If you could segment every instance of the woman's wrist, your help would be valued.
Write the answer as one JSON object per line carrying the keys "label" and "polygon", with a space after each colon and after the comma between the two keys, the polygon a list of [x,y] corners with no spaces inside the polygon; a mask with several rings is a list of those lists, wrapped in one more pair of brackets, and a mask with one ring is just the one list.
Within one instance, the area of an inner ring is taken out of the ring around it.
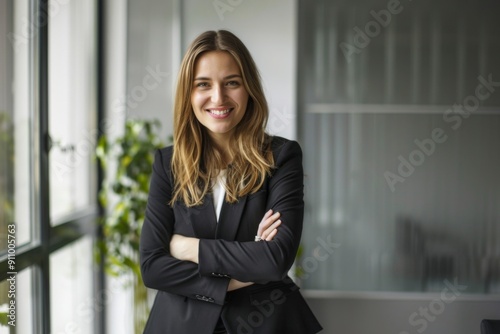
{"label": "woman's wrist", "polygon": [[171,255],[179,260],[186,261],[190,261],[198,264],[199,260],[198,254],[199,250],[199,239],[192,237],[186,237],[178,234],[174,234],[171,239],[170,246],[170,251]]}
{"label": "woman's wrist", "polygon": [[190,257],[189,261],[193,262],[197,264],[199,263],[199,245],[200,239],[196,238],[189,238],[190,240],[189,251],[190,249]]}
{"label": "woman's wrist", "polygon": [[245,287],[249,286],[255,283],[251,282],[242,282],[235,279],[231,279],[228,286],[227,291],[232,291]]}

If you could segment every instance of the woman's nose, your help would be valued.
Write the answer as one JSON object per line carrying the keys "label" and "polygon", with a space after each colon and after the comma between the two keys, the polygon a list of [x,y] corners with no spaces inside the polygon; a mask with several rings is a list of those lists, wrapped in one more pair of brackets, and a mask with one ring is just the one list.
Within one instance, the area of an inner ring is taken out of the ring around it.
{"label": "woman's nose", "polygon": [[212,95],[211,97],[212,103],[219,105],[220,105],[223,103],[224,99],[224,92],[223,88],[219,85],[215,85],[212,91]]}

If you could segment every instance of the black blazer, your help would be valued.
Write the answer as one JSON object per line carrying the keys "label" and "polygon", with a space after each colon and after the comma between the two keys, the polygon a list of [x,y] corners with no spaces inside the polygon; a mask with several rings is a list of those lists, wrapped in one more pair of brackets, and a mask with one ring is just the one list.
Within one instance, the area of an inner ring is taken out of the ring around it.
{"label": "black blazer", "polygon": [[[302,154],[300,147],[297,142],[273,136],[272,146],[276,167],[258,192],[241,198],[234,205],[224,201],[217,224],[212,195],[207,195],[202,206],[187,208],[180,200],[172,207],[168,205],[171,198],[173,187],[171,168],[172,146],[156,152],[145,219],[140,240],[140,253],[142,277],[146,286],[158,290],[144,333],[153,334],[212,334],[220,316],[229,333],[280,334],[314,334],[322,329],[295,285],[287,274],[293,263],[300,242],[304,212]],[[199,264],[175,259],[169,253],[169,241],[173,233],[199,238]],[[254,237],[261,219],[269,209],[280,212],[282,223],[274,240],[267,242],[255,242]],[[257,284],[231,292],[226,291],[230,278]]]}

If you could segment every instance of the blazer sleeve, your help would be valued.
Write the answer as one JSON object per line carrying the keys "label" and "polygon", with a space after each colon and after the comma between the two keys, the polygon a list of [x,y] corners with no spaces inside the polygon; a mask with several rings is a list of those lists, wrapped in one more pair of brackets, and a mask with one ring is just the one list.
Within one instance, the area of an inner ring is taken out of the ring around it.
{"label": "blazer sleeve", "polygon": [[197,264],[191,262],[178,260],[172,256],[169,251],[170,240],[173,233],[175,218],[173,210],[169,204],[172,192],[172,184],[170,176],[170,159],[172,148],[167,148],[156,152],[152,173],[146,212],[141,234],[140,245],[140,258],[142,278],[147,287],[187,297],[223,305],[229,280],[225,278],[204,277],[199,275]]}
{"label": "blazer sleeve", "polygon": [[301,237],[304,213],[302,152],[298,143],[294,141],[287,141],[282,147],[277,156],[275,163],[276,168],[270,178],[268,191],[267,208],[280,213],[282,222],[274,239],[269,242],[242,242],[234,241],[201,239],[199,246],[199,271],[201,275],[208,276],[212,273],[220,273],[244,282],[265,283],[271,281],[278,281],[285,278],[294,261]]}

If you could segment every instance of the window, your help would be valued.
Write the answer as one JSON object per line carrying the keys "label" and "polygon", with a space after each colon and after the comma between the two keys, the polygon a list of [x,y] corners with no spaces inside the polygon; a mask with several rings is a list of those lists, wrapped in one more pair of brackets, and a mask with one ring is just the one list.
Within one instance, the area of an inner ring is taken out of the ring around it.
{"label": "window", "polygon": [[96,200],[97,166],[93,156],[97,136],[98,100],[100,84],[97,80],[100,5],[97,1],[37,0],[7,0],[0,3],[0,98],[0,312],[9,316],[14,312],[15,325],[0,326],[0,333],[66,333],[78,329],[83,333],[99,333],[103,327],[101,310],[89,305],[102,283],[93,263],[93,244],[96,232],[97,206]]}

